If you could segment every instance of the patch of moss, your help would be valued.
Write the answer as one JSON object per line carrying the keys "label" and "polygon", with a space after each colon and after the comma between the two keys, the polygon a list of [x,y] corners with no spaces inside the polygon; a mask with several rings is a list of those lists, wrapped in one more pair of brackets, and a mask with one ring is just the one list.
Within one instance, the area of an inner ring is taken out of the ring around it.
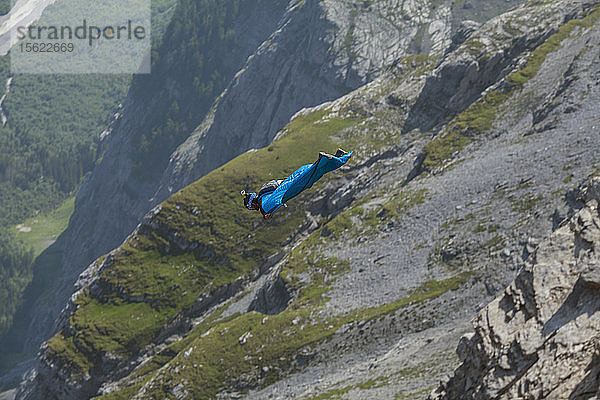
{"label": "patch of moss", "polygon": [[504,239],[499,235],[497,235],[492,238],[484,243],[484,247],[489,249],[490,252],[496,251],[502,248],[504,243]]}
{"label": "patch of moss", "polygon": [[515,28],[511,25],[511,21],[510,20],[503,23],[503,30],[513,37],[517,37],[520,35],[522,35],[522,33],[519,29]]}
{"label": "patch of moss", "polygon": [[499,230],[500,226],[496,224],[491,224],[487,225],[483,222],[479,222],[475,227],[473,231],[475,233],[481,233],[483,232],[494,233]]}
{"label": "patch of moss", "polygon": [[[312,233],[308,239],[292,251],[289,256],[280,273],[280,277],[285,280],[290,289],[301,294],[293,307],[308,306],[317,306],[323,302],[326,293],[333,282],[335,277],[350,270],[350,262],[333,257],[326,257],[322,255],[316,250],[320,242],[320,230]],[[303,274],[310,274],[310,282],[301,282],[299,277]]]}
{"label": "patch of moss", "polygon": [[449,291],[458,289],[474,273],[470,272],[462,272],[455,276],[441,281],[435,280],[431,280],[426,282],[418,288],[410,292],[409,296],[401,298],[395,301],[378,307],[368,308],[355,312],[356,319],[368,320],[388,314],[408,305],[435,298]]}
{"label": "patch of moss", "polygon": [[394,400],[407,400],[411,399],[420,398],[431,392],[434,388],[434,386],[431,386],[415,392],[408,393],[410,394],[399,393],[395,395]]}
{"label": "patch of moss", "polygon": [[[322,236],[338,239],[343,232],[350,232],[353,234],[359,234],[363,236],[377,231],[381,223],[392,220],[399,220],[407,211],[413,207],[424,203],[426,199],[427,189],[410,190],[406,189],[401,189],[391,193],[374,193],[357,201],[353,207],[341,213],[323,227],[321,233]],[[367,202],[391,196],[391,200],[386,201],[383,206],[371,207],[367,208]]]}
{"label": "patch of moss", "polygon": [[475,233],[480,233],[486,231],[486,228],[484,224],[480,222],[476,225],[476,226],[473,231]]}
{"label": "patch of moss", "polygon": [[444,223],[441,228],[444,230],[447,230],[458,224],[469,221],[473,219],[474,219],[474,215],[472,213],[468,213],[463,217],[458,217],[450,220]]}
{"label": "patch of moss", "polygon": [[329,236],[332,238],[337,239],[341,236],[342,233],[353,228],[355,225],[352,220],[353,214],[357,214],[359,212],[358,209],[352,209],[352,210],[338,214],[335,218],[325,225],[322,231],[322,235]]}
{"label": "patch of moss", "polygon": [[451,158],[452,154],[461,150],[471,142],[471,138],[462,135],[455,130],[452,130],[447,133],[439,135],[426,144],[423,149],[425,156],[422,165],[422,169],[427,172],[431,172],[442,166],[445,161]]}
{"label": "patch of moss", "polygon": [[481,99],[470,106],[456,118],[453,128],[457,129],[463,136],[470,136],[481,133],[490,129],[498,112],[498,108],[507,100],[510,94],[495,90],[491,90]]}
{"label": "patch of moss", "polygon": [[376,378],[370,379],[367,381],[337,389],[333,389],[313,397],[306,400],[317,400],[340,399],[345,394],[354,389],[366,390],[373,389],[378,387],[385,386],[389,382],[389,377],[381,376]]}
{"label": "patch of moss", "polygon": [[376,378],[370,379],[368,381],[357,384],[356,387],[362,390],[366,390],[373,389],[383,386],[387,385],[389,381],[389,378],[385,376],[381,376]]}
{"label": "patch of moss", "polygon": [[394,196],[392,200],[385,204],[376,214],[380,219],[389,219],[398,220],[407,211],[413,207],[424,203],[428,192],[428,190],[423,188],[424,189],[412,190],[402,190]]}
{"label": "patch of moss", "polygon": [[466,46],[470,54],[474,56],[478,56],[482,51],[485,47],[485,44],[478,40],[474,38],[470,38],[465,42],[465,46]]}
{"label": "patch of moss", "polygon": [[457,116],[448,129],[437,136],[424,146],[423,151],[425,155],[422,165],[423,170],[431,172],[443,166],[444,162],[452,157],[453,154],[460,151],[475,140],[476,136],[490,129],[499,111],[500,106],[510,97],[510,93],[505,93],[498,90],[493,90],[486,93],[484,97],[471,105],[467,109]]}
{"label": "patch of moss", "polygon": [[98,400],[129,400],[133,398],[139,391],[143,387],[147,380],[142,380],[131,385],[123,388],[119,390],[105,395],[94,397],[91,399]]}
{"label": "patch of moss", "polygon": [[169,314],[160,312],[161,308],[154,308],[146,302],[129,302],[116,298],[104,303],[86,293],[79,298],[77,303],[78,309],[71,318],[71,325],[77,329],[76,341],[79,349],[85,349],[90,353],[98,352],[105,353],[111,353],[125,357],[134,355],[150,342],[155,333],[156,326],[161,326],[168,321]]}
{"label": "patch of moss", "polygon": [[524,196],[519,198],[511,198],[513,211],[520,213],[526,213],[530,212],[533,208],[543,197],[541,194],[537,195],[532,194],[528,194]]}
{"label": "patch of moss", "polygon": [[64,337],[61,331],[59,333],[47,341],[47,345],[50,350],[49,357],[51,359],[58,357],[68,366],[73,375],[80,377],[89,372],[93,364],[79,350],[75,345],[72,337]]}
{"label": "patch of moss", "polygon": [[[128,378],[128,384],[115,392],[102,396],[94,397],[95,400],[127,400],[133,397],[158,369],[162,367],[172,360],[181,352],[186,350],[194,340],[194,335],[191,335],[169,345],[142,365],[134,370]],[[205,335],[217,321],[226,322],[236,318],[240,314],[235,314],[225,318],[220,317],[228,306],[227,304],[213,312],[195,327],[194,332],[197,335]]]}
{"label": "patch of moss", "polygon": [[527,4],[527,6],[542,6],[546,5],[551,4],[555,1],[551,0],[530,0]]}
{"label": "patch of moss", "polygon": [[[185,388],[192,393],[193,398],[212,398],[221,390],[231,390],[237,386],[237,380],[243,376],[250,377],[256,381],[271,382],[279,378],[279,374],[294,360],[297,350],[303,347],[320,341],[334,332],[327,326],[316,329],[311,325],[309,312],[305,310],[288,310],[278,315],[271,316],[263,323],[263,315],[253,312],[238,317],[234,320],[216,325],[210,334],[198,337],[192,343],[187,357],[181,354],[176,357],[162,374],[161,378],[150,384],[149,389],[151,393],[168,393],[173,386],[171,382],[202,382],[201,385],[194,384]],[[247,334],[247,341],[242,344],[239,339]],[[263,367],[268,368],[268,372],[261,377]]]}
{"label": "patch of moss", "polygon": [[306,400],[321,400],[338,399],[342,398],[343,395],[347,393],[354,388],[353,384],[345,387],[337,389],[333,389],[313,397],[311,397]]}
{"label": "patch of moss", "polygon": [[493,225],[489,225],[487,229],[488,233],[493,233],[497,232],[500,228],[500,226],[496,224],[491,224]]}
{"label": "patch of moss", "polygon": [[392,65],[391,69],[394,73],[395,77],[395,84],[397,85],[403,80],[409,77],[418,77],[432,70],[440,59],[440,55],[432,56],[421,54],[412,54],[406,56],[396,63]]}

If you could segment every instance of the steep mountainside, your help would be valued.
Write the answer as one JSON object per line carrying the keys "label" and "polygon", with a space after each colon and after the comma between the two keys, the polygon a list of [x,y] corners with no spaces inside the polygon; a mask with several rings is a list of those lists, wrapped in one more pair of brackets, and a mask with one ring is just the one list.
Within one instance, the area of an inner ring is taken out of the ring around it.
{"label": "steep mountainside", "polygon": [[[95,261],[79,278],[77,289],[58,321],[58,333],[43,345],[36,368],[21,387],[19,398],[73,399],[94,396],[105,399],[154,398],[423,398],[458,362],[452,349],[467,329],[466,321],[508,285],[543,238],[549,236],[567,214],[572,197],[564,195],[578,181],[598,171],[600,118],[596,111],[600,97],[599,2],[565,0],[550,2],[531,2],[475,28],[467,27],[456,34],[449,51],[441,57],[414,56],[404,57],[378,79],[339,99],[298,113],[269,147],[247,152],[196,181],[153,209],[121,246]],[[357,151],[348,166],[317,183],[268,222],[242,209],[238,189],[255,187],[267,180],[284,176],[322,151],[340,146]]]}
{"label": "steep mountainside", "polygon": [[[336,98],[373,79],[395,60],[412,50],[440,54],[450,42],[451,33],[463,18],[486,19],[521,1],[476,1],[454,5],[451,1],[410,1],[382,0],[370,2],[323,1],[261,2],[256,4],[238,0],[225,1],[181,1],[161,47],[157,49],[152,76],[136,78],[127,100],[105,133],[100,144],[101,157],[77,197],[75,212],[66,233],[46,255],[62,259],[51,271],[38,269],[32,286],[43,293],[36,299],[31,299],[19,323],[28,327],[24,342],[11,346],[30,351],[49,335],[53,321],[66,299],[77,276],[90,261],[118,245],[134,228],[144,214],[177,190],[250,148],[267,145],[293,114],[303,108]],[[203,119],[212,102],[223,88],[224,91]],[[171,154],[189,135],[190,138]]]}
{"label": "steep mountainside", "polygon": [[[214,107],[209,117],[174,154],[161,182],[163,191],[176,191],[248,149],[262,147],[270,143],[275,135],[299,109],[337,98],[369,81],[395,60],[407,54],[407,50],[417,31],[431,26],[430,42],[435,44],[432,53],[441,53],[447,46],[450,39],[450,9],[446,4],[434,9],[428,2],[403,5],[395,1],[382,1],[371,4],[331,0],[302,2],[287,15],[276,32],[258,50],[244,68],[236,76]],[[241,98],[245,106],[238,106]]]}
{"label": "steep mountainside", "polygon": [[[214,106],[207,118],[172,156],[160,184],[158,199],[161,200],[246,150],[266,146],[291,117],[302,108],[340,97],[377,76],[394,62],[412,52],[427,55],[440,55],[450,44],[452,32],[466,19],[485,20],[519,3],[515,1],[503,2],[494,1],[467,5],[444,1],[400,1],[351,2],[329,0],[302,2],[295,12],[287,15],[271,38],[262,45],[230,84]],[[240,98],[245,103],[240,107]]]}
{"label": "steep mountainside", "polygon": [[[5,55],[0,57],[0,243],[0,345],[0,390],[10,378],[3,374],[22,358],[12,339],[21,339],[28,323],[21,308],[27,295],[36,289],[31,286],[33,257],[23,256],[33,244],[37,256],[38,249],[48,247],[68,222],[70,212],[62,213],[61,204],[68,204],[86,176],[95,165],[98,138],[127,94],[132,75],[11,74],[11,55]],[[171,16],[177,0],[152,0],[152,39],[158,43]],[[20,19],[30,20],[32,15],[41,13],[48,1],[22,0],[17,2],[5,1],[0,2],[0,11],[5,14],[14,2],[11,24]],[[67,8],[64,2],[56,2],[46,8],[38,25],[47,25],[58,3]],[[7,30],[9,15],[2,15],[0,19],[0,32]],[[9,32],[0,41],[7,44]],[[47,267],[42,273],[54,275]],[[36,352],[30,347],[29,358]],[[45,217],[51,216],[57,225]],[[14,314],[18,322],[13,324]],[[23,330],[15,329],[17,324]],[[40,271],[38,261],[37,276]],[[12,332],[5,334],[12,327]]]}
{"label": "steep mountainside", "polygon": [[[98,151],[100,155],[93,172],[83,185],[77,196],[75,208],[68,231],[39,259],[27,300],[26,309],[18,315],[17,332],[27,332],[6,347],[17,348],[25,353],[35,353],[41,342],[49,336],[54,320],[70,295],[75,278],[91,260],[115,247],[139,221],[139,216],[148,210],[148,200],[140,194],[151,192],[152,183],[145,179],[130,179],[136,168],[136,157],[145,156],[149,158],[146,169],[151,172],[151,167],[167,161],[169,153],[160,153],[170,146],[174,148],[177,135],[195,126],[203,117],[215,96],[220,92],[254,49],[274,28],[285,8],[285,2],[245,2],[239,1],[221,2],[218,7],[214,1],[181,1],[162,42],[153,58],[153,74],[136,77],[127,99],[101,137]],[[200,36],[197,41],[187,39],[194,35]],[[142,149],[142,141],[148,144]]]}

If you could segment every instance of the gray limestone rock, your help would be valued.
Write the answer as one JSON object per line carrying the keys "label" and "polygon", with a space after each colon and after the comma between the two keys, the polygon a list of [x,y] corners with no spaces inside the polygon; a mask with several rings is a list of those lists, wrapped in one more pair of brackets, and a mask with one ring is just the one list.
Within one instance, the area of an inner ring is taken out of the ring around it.
{"label": "gray limestone rock", "polygon": [[512,399],[517,398],[546,399],[579,399],[596,397],[600,392],[598,361],[600,330],[600,260],[597,250],[600,243],[600,217],[598,209],[600,178],[596,177],[589,180],[580,190],[580,200],[585,202],[582,208],[536,248],[529,262],[503,294],[481,311],[474,322],[475,332],[463,337],[459,343],[457,352],[462,363],[449,381],[436,389],[429,399]]}

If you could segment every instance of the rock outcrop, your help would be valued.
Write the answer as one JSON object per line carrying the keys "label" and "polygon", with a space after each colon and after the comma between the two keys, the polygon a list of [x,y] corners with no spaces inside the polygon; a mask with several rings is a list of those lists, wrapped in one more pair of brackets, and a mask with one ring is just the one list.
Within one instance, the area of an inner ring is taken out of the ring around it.
{"label": "rock outcrop", "polygon": [[429,399],[587,399],[600,397],[600,211],[600,177],[595,177],[579,188],[577,199],[580,202],[572,217],[566,219],[550,237],[542,242],[533,253],[523,269],[502,295],[480,312],[473,324],[476,331],[463,337],[458,346],[457,353],[462,363],[450,380],[438,388]]}

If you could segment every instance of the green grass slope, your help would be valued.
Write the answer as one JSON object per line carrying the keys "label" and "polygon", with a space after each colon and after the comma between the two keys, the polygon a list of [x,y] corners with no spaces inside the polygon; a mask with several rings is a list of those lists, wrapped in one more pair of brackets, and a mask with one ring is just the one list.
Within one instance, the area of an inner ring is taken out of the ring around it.
{"label": "green grass slope", "polygon": [[71,197],[65,201],[56,209],[48,213],[27,219],[24,223],[16,225],[12,229],[16,237],[28,248],[33,248],[35,258],[51,244],[55,241],[58,236],[66,229],[70,217],[73,212],[75,198]]}
{"label": "green grass slope", "polygon": [[266,180],[285,176],[308,160],[316,159],[319,150],[335,148],[335,144],[329,135],[351,125],[354,121],[336,118],[319,125],[313,124],[324,112],[317,112],[293,121],[288,128],[289,134],[267,149],[246,153],[178,193],[162,204],[160,212],[151,219],[152,230],[147,225],[128,239],[109,259],[97,261],[104,262],[104,271],[101,275],[102,296],[93,296],[87,291],[80,295],[77,301],[78,308],[71,319],[71,326],[77,331],[74,335],[63,332],[48,341],[51,354],[69,364],[75,364],[83,374],[93,368],[96,357],[103,353],[110,352],[126,358],[135,354],[157,334],[161,327],[182,310],[191,309],[197,296],[229,283],[259,266],[269,255],[281,249],[285,241],[297,228],[305,216],[301,208],[293,206],[282,211],[269,223],[260,221],[260,215],[244,211],[239,192],[240,188],[254,188]]}

